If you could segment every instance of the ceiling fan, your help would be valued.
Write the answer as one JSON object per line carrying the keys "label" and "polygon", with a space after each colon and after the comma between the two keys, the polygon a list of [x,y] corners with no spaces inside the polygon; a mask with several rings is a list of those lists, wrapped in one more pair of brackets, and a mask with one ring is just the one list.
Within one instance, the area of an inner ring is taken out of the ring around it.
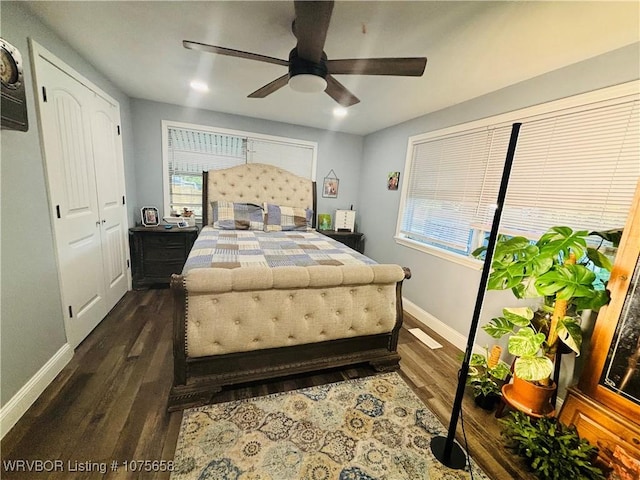
{"label": "ceiling fan", "polygon": [[294,90],[306,92],[315,92],[324,91],[339,104],[346,107],[359,103],[359,99],[332,76],[339,74],[409,76],[422,76],[428,60],[424,57],[396,58],[374,58],[329,60],[323,50],[333,8],[334,1],[313,1],[295,0],[295,18],[292,25],[292,31],[297,40],[297,46],[291,50],[288,60],[191,41],[183,40],[184,48],[265,62],[288,67],[288,73],[267,84],[250,94],[248,98],[263,98],[288,84]]}

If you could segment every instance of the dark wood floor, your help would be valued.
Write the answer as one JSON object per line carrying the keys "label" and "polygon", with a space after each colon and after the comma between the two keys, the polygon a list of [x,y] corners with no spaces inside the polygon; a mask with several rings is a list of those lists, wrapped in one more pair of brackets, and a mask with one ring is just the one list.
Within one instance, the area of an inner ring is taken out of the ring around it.
{"label": "dark wood floor", "polygon": [[[167,479],[169,473],[125,473],[122,465],[125,460],[172,460],[182,416],[181,412],[167,413],[165,409],[172,375],[171,330],[172,299],[168,289],[129,292],[92,334],[79,346],[73,359],[2,441],[0,447],[3,463],[1,479],[67,479],[126,478]],[[432,331],[426,332],[443,345],[441,349],[431,350],[404,329],[401,333],[399,349],[402,357],[400,374],[435,414],[448,426],[457,380],[459,351]],[[501,444],[498,424],[493,415],[478,408],[467,394],[463,406],[463,419],[471,455],[493,479],[533,479]],[[372,374],[370,369],[363,367],[346,369],[223,390],[215,400],[220,402],[283,391]],[[8,472],[5,467],[8,460],[61,460],[65,472]],[[119,461],[118,473],[82,472],[88,462],[106,462]],[[405,318],[405,327],[417,326],[414,319]],[[69,461],[77,472],[69,473]]]}

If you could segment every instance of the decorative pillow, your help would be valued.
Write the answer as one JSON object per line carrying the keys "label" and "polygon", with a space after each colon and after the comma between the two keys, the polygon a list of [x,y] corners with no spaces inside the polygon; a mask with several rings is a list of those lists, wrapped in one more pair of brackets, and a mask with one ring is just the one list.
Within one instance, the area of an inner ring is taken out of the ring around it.
{"label": "decorative pillow", "polygon": [[238,203],[223,201],[215,201],[211,203],[213,218],[213,227],[225,230],[264,230],[264,211],[262,207],[258,205],[247,203]]}
{"label": "decorative pillow", "polygon": [[265,231],[290,231],[295,230],[304,231],[311,230],[313,211],[308,209],[282,206],[266,203],[265,208],[266,214]]}

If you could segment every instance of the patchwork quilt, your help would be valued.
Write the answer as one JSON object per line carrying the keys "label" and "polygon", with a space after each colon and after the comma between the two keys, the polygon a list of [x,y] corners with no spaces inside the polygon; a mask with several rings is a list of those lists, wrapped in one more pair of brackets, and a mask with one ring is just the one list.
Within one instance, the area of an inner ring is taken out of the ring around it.
{"label": "patchwork quilt", "polygon": [[183,270],[183,275],[193,268],[234,268],[256,266],[268,267],[326,265],[375,264],[373,260],[326,236],[314,231],[280,231],[268,232],[249,230],[218,230],[206,225],[200,233],[191,251]]}

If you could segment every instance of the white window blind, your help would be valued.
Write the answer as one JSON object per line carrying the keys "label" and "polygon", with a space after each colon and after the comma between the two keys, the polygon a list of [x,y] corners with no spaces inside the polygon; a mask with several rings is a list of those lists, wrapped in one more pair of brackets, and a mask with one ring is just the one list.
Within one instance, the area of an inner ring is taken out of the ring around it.
{"label": "white window blind", "polygon": [[315,179],[316,143],[282,137],[275,137],[228,130],[216,129],[207,126],[186,124],[163,121],[163,153],[165,169],[164,173],[165,215],[173,211],[179,213],[185,208],[195,211],[197,221],[201,221],[202,209],[202,172],[227,168],[251,162],[265,163],[278,166],[306,178]]}
{"label": "white window blind", "polygon": [[[640,174],[640,102],[636,94],[560,110],[550,108],[546,114],[523,117],[515,155],[501,222],[501,232],[509,234],[520,234],[533,239],[554,225],[565,225],[575,229],[598,230],[621,228],[624,224]],[[485,127],[417,139],[409,145],[408,175],[401,210],[399,236],[468,255],[490,228],[507,151],[511,125],[498,124],[488,119]]]}
{"label": "white window blind", "polygon": [[169,208],[178,213],[187,208],[194,211],[197,219],[201,219],[202,211],[201,199],[202,195],[202,172],[206,170],[213,170],[235,166],[246,162],[246,139],[241,137],[182,128],[168,127],[167,151],[169,182]]}
{"label": "white window blind", "polygon": [[[624,226],[634,192],[640,173],[640,102],[627,99],[598,104],[542,119],[523,122],[520,132],[501,223],[504,229],[534,233],[535,239],[553,225],[563,225],[582,230],[605,230]],[[492,170],[502,169],[502,165],[494,165]]]}
{"label": "white window blind", "polygon": [[414,145],[405,206],[400,233],[409,238],[419,240],[466,253],[470,251],[472,225],[478,218],[481,198],[486,195],[485,188],[495,179],[489,176],[494,172],[488,171],[487,166],[504,161],[507,149],[510,131],[510,127],[500,127],[472,131],[429,140]]}
{"label": "white window blind", "polygon": [[291,143],[285,143],[261,139],[256,139],[250,138],[248,141],[247,155],[249,163],[263,163],[273,165],[289,171],[297,175],[307,178],[313,178],[313,169],[314,149],[307,145],[298,145]]}

